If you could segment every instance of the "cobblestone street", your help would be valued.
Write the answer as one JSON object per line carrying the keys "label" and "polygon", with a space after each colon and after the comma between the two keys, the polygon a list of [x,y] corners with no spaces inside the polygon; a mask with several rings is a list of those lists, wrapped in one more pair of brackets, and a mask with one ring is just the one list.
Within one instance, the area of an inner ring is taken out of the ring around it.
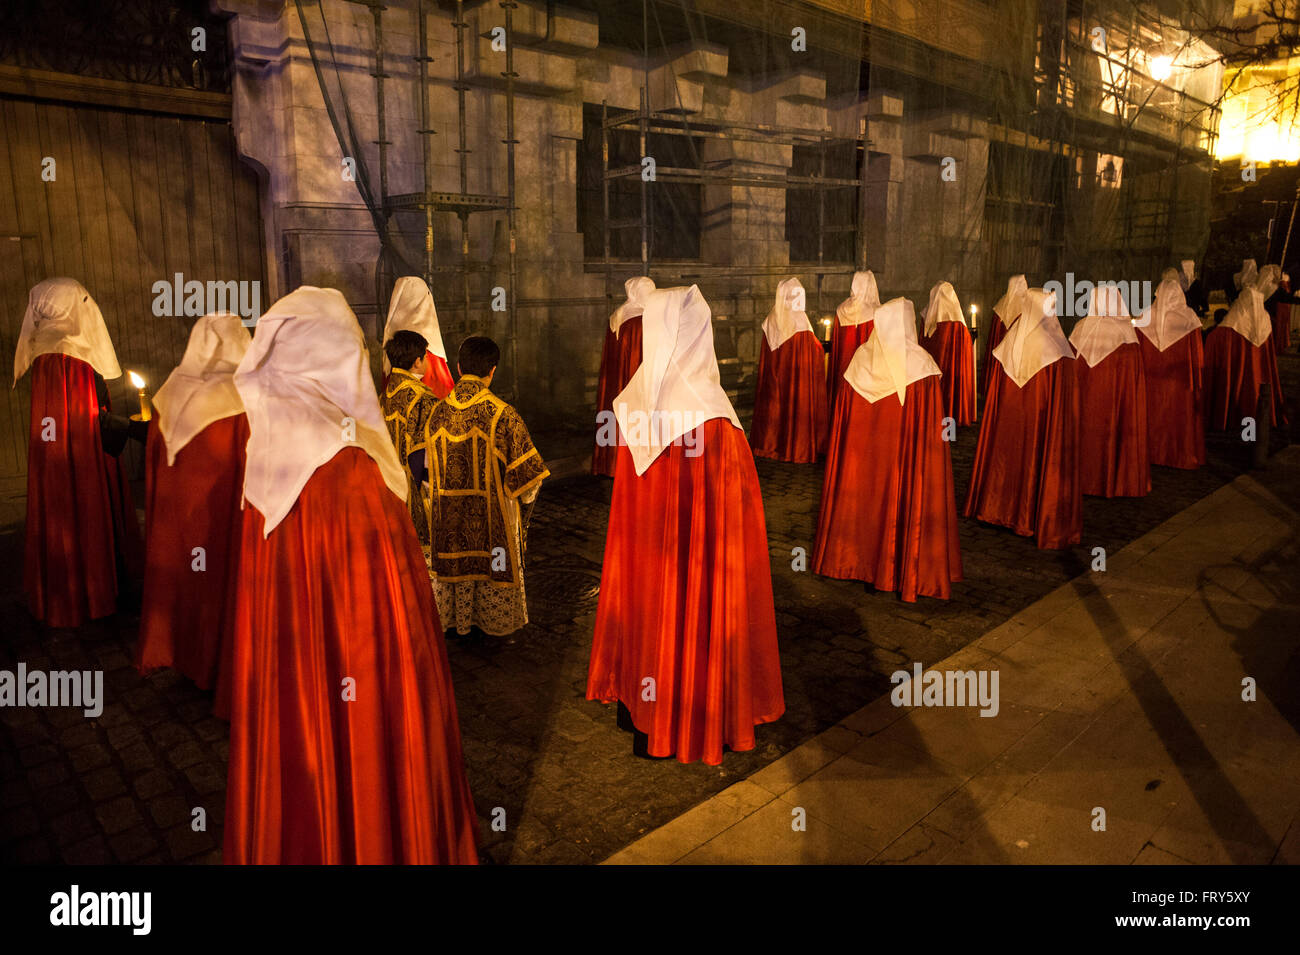
{"label": "cobblestone street", "polygon": [[[545,485],[530,528],[528,585],[531,625],[511,638],[448,639],[470,783],[481,821],[485,855],[498,863],[596,863],[771,762],[888,691],[892,670],[941,660],[1088,568],[1096,546],[1111,554],[1234,478],[1249,464],[1249,449],[1232,434],[1210,436],[1210,465],[1193,473],[1155,467],[1152,492],[1143,499],[1084,499],[1084,542],[1068,552],[1038,551],[1029,540],[963,518],[961,540],[965,578],[948,602],[924,598],[914,604],[792,568],[793,548],[812,550],[822,468],[760,461],[787,707],[781,720],[758,728],[755,751],[727,755],[721,768],[633,758],[631,737],[615,726],[615,709],[584,699],[611,482],[584,476]],[[142,678],[131,665],[137,618],[123,614],[74,631],[42,630],[28,616],[21,599],[23,498],[5,500],[0,548],[5,636],[0,643],[0,668],[24,661],[29,669],[104,669],[106,701],[102,717],[86,720],[78,709],[0,709],[0,859],[7,863],[220,862],[229,727],[211,715],[211,697],[169,671]],[[977,431],[963,428],[953,449],[958,501],[964,500]],[[1300,357],[1282,356],[1283,387],[1290,397],[1300,393]],[[207,831],[194,832],[189,824],[194,806],[206,810]],[[506,830],[494,833],[488,825],[495,807],[505,808]]]}

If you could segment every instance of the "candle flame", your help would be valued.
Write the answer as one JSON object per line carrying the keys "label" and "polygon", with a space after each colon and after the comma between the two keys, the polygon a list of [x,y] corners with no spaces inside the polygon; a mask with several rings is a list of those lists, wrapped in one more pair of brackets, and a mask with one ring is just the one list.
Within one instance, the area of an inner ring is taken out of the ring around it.
{"label": "candle flame", "polygon": [[139,389],[143,389],[146,383],[145,380],[134,371],[129,371],[128,374],[133,387]]}

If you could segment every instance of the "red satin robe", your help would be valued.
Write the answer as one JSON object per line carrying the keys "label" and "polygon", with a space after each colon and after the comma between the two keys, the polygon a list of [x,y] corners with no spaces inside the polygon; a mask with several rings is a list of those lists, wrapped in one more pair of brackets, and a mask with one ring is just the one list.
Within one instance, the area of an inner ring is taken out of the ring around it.
{"label": "red satin robe", "polygon": [[795,463],[813,463],[825,453],[828,435],[828,421],[825,354],[820,342],[811,331],[803,331],[795,334],[774,351],[769,349],[765,337],[761,339],[755,407],[751,430],[751,442],[754,455]]}
{"label": "red satin robe", "polygon": [[1034,537],[1039,549],[1061,549],[1081,542],[1082,499],[1079,475],[1079,401],[1074,360],[1060,359],[1040,370],[1019,389],[995,359],[982,421],[964,515],[1012,529],[1017,535]]}
{"label": "red satin robe", "polygon": [[[1272,335],[1275,345],[1275,353],[1279,353],[1287,350],[1291,345],[1290,329],[1291,303],[1277,302],[1270,314],[1273,331]],[[1289,294],[1291,291],[1290,282],[1281,282],[1280,286],[1281,290]]]}
{"label": "red satin robe", "polygon": [[[238,413],[211,423],[179,450],[173,465],[167,465],[167,448],[156,420],[150,430],[146,454],[146,569],[136,666],[145,671],[172,666],[203,689],[218,689],[213,712],[224,719],[229,717],[231,646],[239,552],[245,449],[249,435],[246,415]],[[193,551],[202,547],[202,565]]]}
{"label": "red satin robe", "polygon": [[[225,863],[476,863],[477,824],[464,769],[456,708],[443,639],[424,560],[405,503],[386,487],[375,464],[360,448],[344,448],[312,474],[290,513],[264,540],[262,515],[250,505],[244,509],[234,637],[231,726],[224,855]],[[353,701],[343,700],[346,679],[354,680]]]}
{"label": "red satin robe", "polygon": [[1093,368],[1081,357],[1076,360],[1080,410],[1080,440],[1079,473],[1082,494],[1107,497],[1144,497],[1151,489],[1150,462],[1147,431],[1147,396],[1140,344],[1134,342],[1120,345]]}
{"label": "red satin robe", "polygon": [[994,350],[1006,335],[1009,329],[1002,321],[996,312],[992,312],[993,324],[985,344],[985,350],[981,361],[980,382],[981,393],[987,396],[992,372],[992,366],[997,363],[993,354]]}
{"label": "red satin robe", "polygon": [[974,349],[969,331],[962,323],[954,321],[938,322],[933,335],[922,337],[921,344],[932,356],[942,371],[941,387],[944,416],[951,417],[961,426],[973,424],[976,419]]}
{"label": "red satin robe", "polygon": [[943,438],[943,391],[939,376],[931,376],[908,385],[904,404],[891,394],[871,404],[850,386],[841,389],[836,405],[830,450],[825,470],[813,563],[814,572],[828,577],[862,580],[882,591],[897,590],[904,601],[915,601],[918,594],[949,599],[952,582],[962,580],[956,504],[949,444]]}
{"label": "red satin robe", "polygon": [[836,316],[833,327],[828,367],[828,408],[833,408],[840,388],[843,382],[843,375],[858,347],[868,339],[874,326],[874,320],[869,320],[856,325],[843,325]]}
{"label": "red satin robe", "polygon": [[[640,365],[642,358],[642,317],[636,316],[623,321],[617,335],[606,326],[597,390],[597,411],[612,411],[615,397],[624,389]],[[613,477],[618,459],[617,445],[603,446],[598,438],[602,430],[609,432],[609,428],[601,429],[598,422],[597,439],[593,449],[591,470],[593,474]]]}
{"label": "red satin robe", "polygon": [[103,452],[94,368],[82,360],[61,354],[37,355],[30,369],[31,391],[24,568],[24,589],[31,615],[51,627],[77,627],[87,620],[112,615],[118,608],[118,595],[140,575],[143,551],[140,531],[123,462]]}
{"label": "red satin robe", "polygon": [[[755,747],[754,725],[776,720],[785,712],[764,514],[756,469],[742,432],[725,419],[713,419],[695,431],[698,455],[692,457],[684,446],[669,446],[639,478],[627,447],[620,448],[612,500],[586,697],[604,702],[620,701],[629,709],[634,725],[648,736],[649,755],[720,765],[724,746],[740,752]],[[654,700],[647,700],[646,678],[654,679]]]}
{"label": "red satin robe", "polygon": [[1211,331],[1205,341],[1205,402],[1207,427],[1214,430],[1239,429],[1244,417],[1255,417],[1261,384],[1267,380],[1271,385],[1271,422],[1274,427],[1286,425],[1285,400],[1281,389],[1272,334],[1260,346],[1254,346],[1243,336],[1232,329],[1220,325]]}
{"label": "red satin robe", "polygon": [[1194,469],[1206,464],[1204,395],[1203,388],[1203,347],[1200,333],[1192,330],[1162,352],[1143,335],[1139,334],[1147,396],[1148,447],[1152,464],[1183,469]]}

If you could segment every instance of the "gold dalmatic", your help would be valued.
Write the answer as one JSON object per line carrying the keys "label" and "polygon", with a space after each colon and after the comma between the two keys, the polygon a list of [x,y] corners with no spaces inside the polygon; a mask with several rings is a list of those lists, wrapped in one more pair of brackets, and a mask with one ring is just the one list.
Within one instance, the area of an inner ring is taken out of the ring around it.
{"label": "gold dalmatic", "polygon": [[421,544],[426,548],[430,546],[427,499],[421,488],[415,485],[407,461],[408,456],[424,448],[426,427],[430,414],[438,399],[431,389],[404,369],[393,369],[387,381],[381,405],[386,425],[408,479],[408,506]]}

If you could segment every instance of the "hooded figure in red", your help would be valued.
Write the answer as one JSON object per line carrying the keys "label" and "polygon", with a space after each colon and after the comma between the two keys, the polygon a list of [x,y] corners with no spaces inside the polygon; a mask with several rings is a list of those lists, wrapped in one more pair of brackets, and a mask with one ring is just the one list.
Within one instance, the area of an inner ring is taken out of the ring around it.
{"label": "hooded figure in red", "polygon": [[194,324],[183,359],[153,398],[154,418],[146,453],[146,569],[136,665],[143,671],[173,666],[203,689],[218,688],[213,712],[224,718],[229,716],[231,645],[239,551],[243,475],[248,424],[232,375],[249,347],[250,335],[237,315],[209,313]]}
{"label": "hooded figure in red", "polygon": [[1243,418],[1255,418],[1262,384],[1268,382],[1271,387],[1270,413],[1273,426],[1284,426],[1287,422],[1272,333],[1272,321],[1264,304],[1277,287],[1280,277],[1280,267],[1269,264],[1245,285],[1222,322],[1210,332],[1205,341],[1205,382],[1207,426],[1214,430],[1240,429]]}
{"label": "hooded figure in red", "polygon": [[122,374],[100,310],[83,286],[71,278],[52,278],[32,287],[15,354],[14,385],[30,369],[32,373],[24,569],[24,589],[31,615],[51,627],[71,627],[115,613],[121,596],[139,579],[143,555],[140,531],[125,471],[119,458],[128,430],[126,419],[112,415],[105,379],[117,379]]}
{"label": "hooded figure in red", "polygon": [[1058,549],[1078,544],[1081,538],[1082,504],[1079,475],[1079,406],[1074,353],[1060,327],[1055,311],[1055,293],[1037,289],[1026,291],[1018,320],[994,351],[989,386],[964,513],[970,517],[1010,528],[1019,535],[1033,537],[1039,548]]}
{"label": "hooded figure in red", "polygon": [[457,716],[443,637],[421,548],[405,502],[408,482],[382,418],[360,326],[338,290],[303,287],[279,300],[258,322],[252,343],[233,377],[250,426],[246,458],[240,564],[236,596],[224,861],[230,864],[476,863],[476,819],[463,764]]}
{"label": "hooded figure in red", "polygon": [[734,411],[720,383],[709,308],[697,286],[652,292],[643,315],[643,362],[625,390],[615,399],[614,408],[626,445],[619,448],[587,689],[588,699],[624,704],[637,731],[645,734],[648,755],[719,765],[726,746],[737,752],[755,747],[755,726],[781,717],[784,706],[764,512],[753,458]]}
{"label": "hooded figure in red", "polygon": [[805,292],[797,278],[790,278],[779,284],[774,307],[763,324],[751,441],[754,455],[795,463],[812,463],[825,453],[828,421],[825,353],[805,312]]}
{"label": "hooded figure in red", "polygon": [[989,336],[985,339],[985,349],[981,365],[981,392],[987,396],[989,383],[992,376],[993,353],[1021,313],[1024,299],[1028,289],[1026,275],[1020,274],[1009,278],[1006,294],[994,305],[992,312],[993,318]]}
{"label": "hooded figure in red", "polygon": [[850,297],[838,306],[831,338],[828,378],[829,407],[833,409],[840,384],[843,380],[843,374],[858,348],[870,336],[873,325],[874,312],[881,305],[875,277],[871,270],[853,273]]}
{"label": "hooded figure in red", "polygon": [[617,461],[618,438],[612,407],[614,398],[625,388],[641,362],[641,319],[646,299],[655,289],[654,282],[648,277],[640,276],[625,280],[627,300],[612,313],[604,339],[597,390],[597,435],[592,457],[592,473],[613,478]]}
{"label": "hooded figure in red", "polygon": [[[382,344],[386,345],[399,330],[415,331],[427,341],[427,359],[425,372],[421,380],[440,400],[449,394],[454,384],[448,366],[435,304],[431,291],[422,278],[415,276],[404,276],[397,279],[392,294],[385,326]],[[383,360],[386,388],[387,376],[391,370],[386,353]]]}
{"label": "hooded figure in red", "polygon": [[866,581],[880,590],[897,590],[904,601],[915,601],[918,594],[948,599],[951,583],[962,579],[956,507],[949,442],[944,439],[944,409],[940,367],[917,342],[912,302],[897,297],[876,310],[873,335],[860,347],[845,372],[845,387],[839,390],[820,506],[813,571],[826,576]]}
{"label": "hooded figure in red", "polygon": [[951,283],[944,281],[932,287],[928,305],[922,312],[925,328],[921,345],[931,354],[942,373],[941,386],[945,416],[953,418],[958,425],[966,426],[975,423],[976,413],[974,350],[958,298]]}
{"label": "hooded figure in red", "polygon": [[1147,429],[1147,394],[1140,347],[1126,303],[1117,285],[1100,285],[1093,291],[1089,315],[1075,326],[1068,341],[1076,348],[1081,427],[1079,468],[1082,493],[1106,497],[1140,497],[1150,492],[1151,484]]}
{"label": "hooded figure in red", "polygon": [[1200,333],[1201,321],[1187,304],[1179,275],[1169,268],[1158,286],[1151,306],[1135,324],[1139,339],[1147,397],[1148,448],[1152,464],[1183,469],[1194,469],[1206,464],[1205,425],[1203,382],[1203,347]]}

